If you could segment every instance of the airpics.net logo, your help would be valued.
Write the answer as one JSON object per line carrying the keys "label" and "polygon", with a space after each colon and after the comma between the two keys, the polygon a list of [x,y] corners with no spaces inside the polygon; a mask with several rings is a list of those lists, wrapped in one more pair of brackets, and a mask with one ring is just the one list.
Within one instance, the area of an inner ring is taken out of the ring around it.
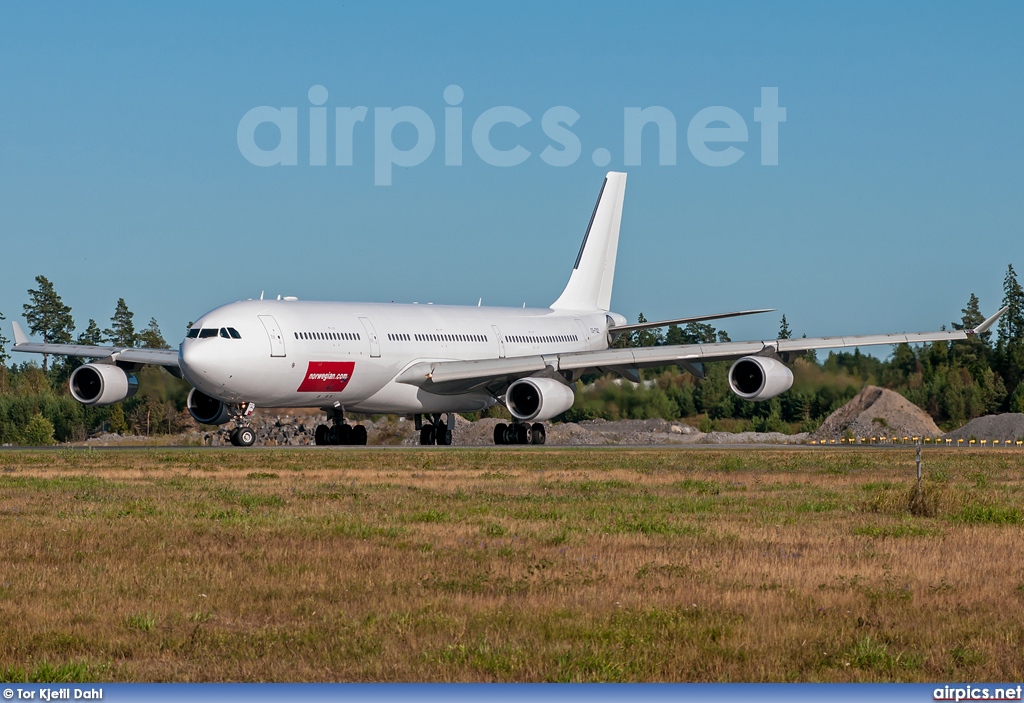
{"label": "airpics.net logo", "polygon": [[[246,161],[260,167],[300,165],[323,167],[329,164],[328,134],[334,134],[333,166],[353,166],[357,132],[373,130],[374,185],[391,186],[394,168],[413,168],[426,162],[438,146],[438,128],[428,112],[416,106],[374,107],[372,112],[365,106],[327,108],[328,90],[320,84],[308,89],[308,161],[305,146],[300,151],[299,136],[300,107],[257,106],[247,111],[237,125],[237,145]],[[488,108],[470,121],[461,105],[466,94],[459,85],[450,85],[443,91],[444,113],[440,139],[446,166],[463,166],[467,127],[473,155],[483,163],[500,168],[518,166],[536,155],[520,144],[515,135],[535,121],[531,115],[518,107],[505,105]],[[726,167],[737,163],[747,154],[744,147],[750,140],[750,129],[743,113],[726,106],[709,106],[698,111],[687,123],[685,134],[687,148],[696,161],[708,167]],[[657,138],[658,165],[673,166],[677,163],[678,122],[673,112],[662,106],[624,107],[622,115],[622,163],[625,167],[642,165],[643,138]],[[571,130],[582,116],[569,106],[552,106],[540,116],[540,129],[548,142],[536,157],[549,166],[564,167],[577,163],[585,152],[580,137]],[[779,106],[777,87],[761,87],[760,104],[752,108],[752,121],[759,125],[760,165],[774,166],[779,164],[779,125],[786,121],[786,108]],[[601,146],[590,153],[592,163],[606,168],[614,157],[609,149]],[[276,130],[276,139],[258,139],[257,133]],[[415,135],[413,140],[396,139],[396,134]],[[500,147],[495,145],[494,134],[501,131]]]}

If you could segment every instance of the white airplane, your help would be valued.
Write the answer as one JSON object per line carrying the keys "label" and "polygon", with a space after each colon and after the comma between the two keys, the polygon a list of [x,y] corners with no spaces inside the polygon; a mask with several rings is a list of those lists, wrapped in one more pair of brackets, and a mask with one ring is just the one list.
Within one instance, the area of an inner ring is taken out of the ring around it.
{"label": "white airplane", "polygon": [[637,348],[610,348],[615,337],[635,330],[767,312],[751,310],[632,325],[610,309],[626,174],[611,171],[606,177],[566,287],[558,299],[544,309],[398,304],[306,302],[291,297],[240,301],[213,309],[194,323],[177,350],[166,350],[32,343],[15,321],[13,351],[91,358],[70,376],[70,392],[83,405],[104,406],[132,397],[138,386],[133,373],[146,363],[159,365],[193,385],[186,404],[193,418],[204,424],[235,424],[230,440],[237,446],[252,446],[258,438],[248,419],[257,407],[321,407],[332,423],[315,429],[315,444],[366,444],[366,428],[345,423],[345,412],[413,415],[421,444],[451,445],[454,413],[484,410],[500,402],[507,408],[514,422],[495,425],[494,444],[544,444],[544,422],[569,409],[574,403],[574,383],[586,372],[614,372],[639,381],[638,369],[675,364],[700,377],[705,361],[735,360],[727,376],[733,393],[748,400],[766,400],[789,390],[794,378],[786,363],[808,350],[963,339],[990,329],[1005,308],[974,329],[920,333],[729,342]]}

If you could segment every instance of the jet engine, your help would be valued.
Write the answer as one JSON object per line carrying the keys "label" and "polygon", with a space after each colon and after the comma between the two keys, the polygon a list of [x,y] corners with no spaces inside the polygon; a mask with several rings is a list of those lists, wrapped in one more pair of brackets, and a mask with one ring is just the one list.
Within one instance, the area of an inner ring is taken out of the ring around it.
{"label": "jet engine", "polygon": [[208,396],[194,387],[187,397],[186,406],[190,414],[198,423],[208,425],[221,425],[230,421],[231,416],[225,404],[221,401]]}
{"label": "jet engine", "polygon": [[728,379],[731,390],[742,399],[757,401],[769,399],[786,391],[792,386],[794,378],[791,370],[781,362],[768,357],[748,356],[737,360],[729,370]]}
{"label": "jet engine", "polygon": [[138,389],[137,378],[116,365],[90,363],[79,367],[72,372],[69,381],[70,392],[77,401],[85,405],[100,407],[112,404],[134,396]]}
{"label": "jet engine", "polygon": [[554,379],[538,377],[519,379],[511,384],[506,391],[506,406],[513,417],[520,421],[542,421],[550,419],[569,409],[574,403],[574,393],[572,388]]}

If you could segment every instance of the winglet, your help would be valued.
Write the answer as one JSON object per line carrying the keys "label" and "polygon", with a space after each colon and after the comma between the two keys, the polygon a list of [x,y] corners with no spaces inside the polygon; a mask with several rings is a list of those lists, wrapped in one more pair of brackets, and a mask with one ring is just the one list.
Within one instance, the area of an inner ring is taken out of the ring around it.
{"label": "winglet", "polygon": [[27,335],[26,335],[17,321],[12,320],[13,332],[14,336],[15,346],[29,343],[30,341]]}
{"label": "winglet", "polygon": [[1003,307],[971,331],[972,334],[981,334],[989,330],[993,325],[1008,309],[1008,307]]}

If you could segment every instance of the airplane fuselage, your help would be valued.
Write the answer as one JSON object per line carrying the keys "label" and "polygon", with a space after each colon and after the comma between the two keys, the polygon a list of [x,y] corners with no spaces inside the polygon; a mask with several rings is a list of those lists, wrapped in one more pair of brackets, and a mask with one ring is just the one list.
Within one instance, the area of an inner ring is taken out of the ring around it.
{"label": "airplane fuselage", "polygon": [[[418,362],[479,360],[605,349],[608,345],[608,314],[594,311],[578,313],[562,310],[431,305],[316,302],[285,299],[240,301],[217,308],[198,319],[179,348],[179,364],[185,378],[203,393],[229,403],[253,403],[262,407],[322,407],[339,405],[348,411],[371,413],[428,413],[480,411],[496,403],[496,397],[484,390],[452,395],[435,394],[394,380],[409,366]],[[610,315],[621,324],[621,316]]]}

